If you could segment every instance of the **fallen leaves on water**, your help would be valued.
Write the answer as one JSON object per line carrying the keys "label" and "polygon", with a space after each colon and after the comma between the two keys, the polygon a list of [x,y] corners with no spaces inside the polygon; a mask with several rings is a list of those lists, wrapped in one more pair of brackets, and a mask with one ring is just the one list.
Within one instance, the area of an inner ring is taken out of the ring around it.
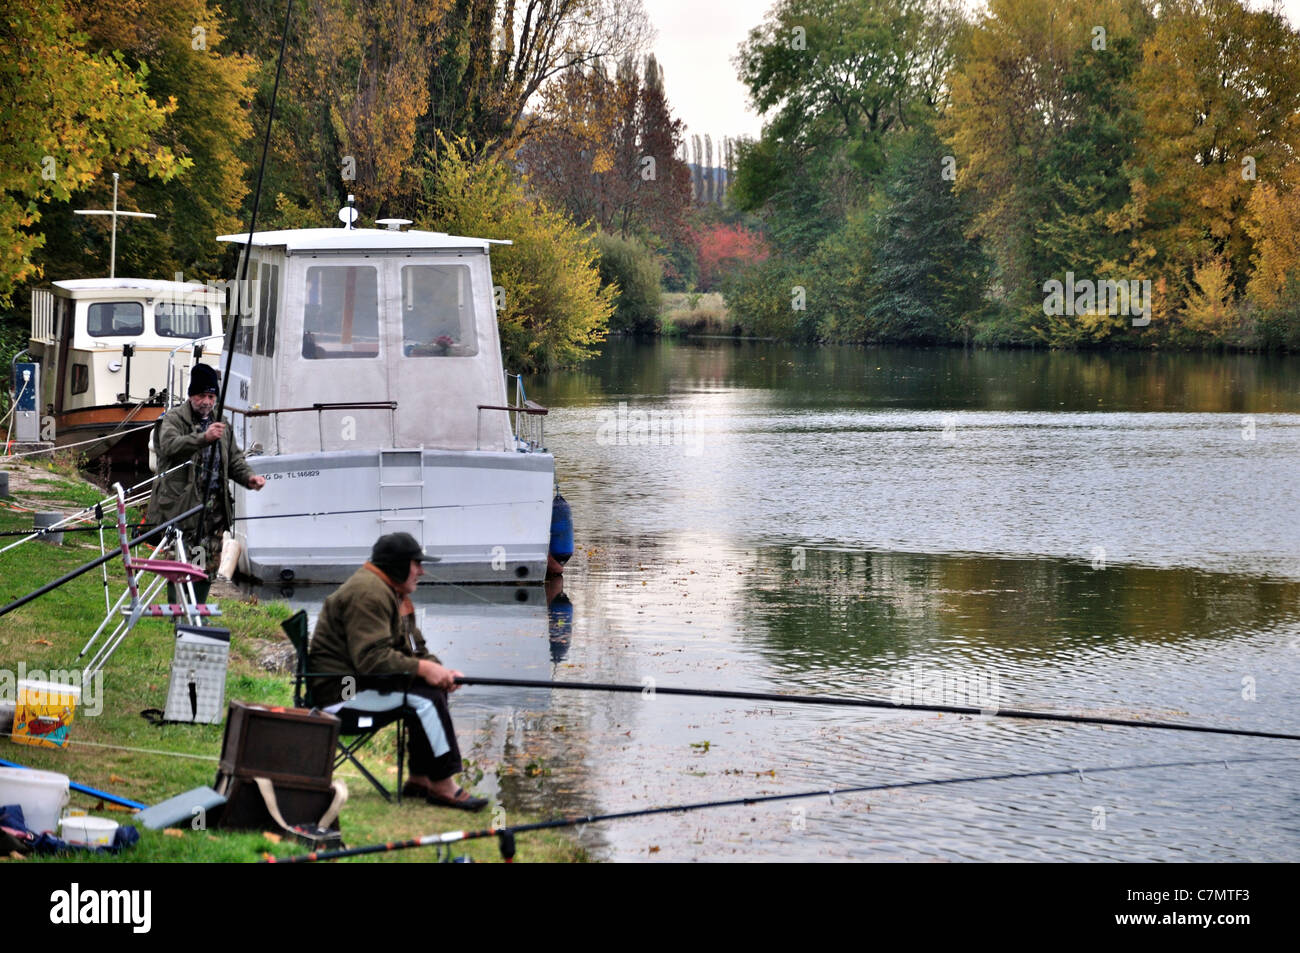
{"label": "fallen leaves on water", "polygon": [[648,853],[655,853],[660,852],[660,847],[656,845],[648,848]]}
{"label": "fallen leaves on water", "polygon": [[697,749],[702,753],[707,753],[711,746],[711,742],[708,740],[697,742],[690,743],[690,748]]}

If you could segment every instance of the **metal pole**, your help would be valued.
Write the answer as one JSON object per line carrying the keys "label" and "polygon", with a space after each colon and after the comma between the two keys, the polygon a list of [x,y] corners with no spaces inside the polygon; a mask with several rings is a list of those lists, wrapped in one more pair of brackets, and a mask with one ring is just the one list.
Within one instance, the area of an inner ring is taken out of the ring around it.
{"label": "metal pole", "polygon": [[119,173],[112,173],[113,181],[113,208],[111,234],[110,273],[110,279],[115,278],[116,223],[117,221],[118,199],[118,189]]}

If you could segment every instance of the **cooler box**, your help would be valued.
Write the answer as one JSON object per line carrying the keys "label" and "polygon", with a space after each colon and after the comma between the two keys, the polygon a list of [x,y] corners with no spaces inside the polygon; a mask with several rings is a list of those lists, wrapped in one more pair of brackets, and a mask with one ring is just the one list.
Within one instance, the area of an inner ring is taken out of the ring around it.
{"label": "cooler box", "polygon": [[19,680],[17,688],[16,706],[11,737],[15,743],[59,748],[68,744],[71,725],[81,694],[80,686],[25,680]]}

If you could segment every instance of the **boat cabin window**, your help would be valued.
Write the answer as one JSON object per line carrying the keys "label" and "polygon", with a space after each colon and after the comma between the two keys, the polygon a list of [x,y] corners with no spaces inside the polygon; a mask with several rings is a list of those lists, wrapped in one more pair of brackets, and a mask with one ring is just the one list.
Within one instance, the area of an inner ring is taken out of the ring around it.
{"label": "boat cabin window", "polygon": [[346,359],[375,358],[379,356],[378,294],[377,269],[372,266],[315,266],[307,269],[302,354],[306,359]]}
{"label": "boat cabin window", "polygon": [[90,335],[95,337],[141,335],[144,330],[143,307],[139,302],[123,302],[105,303],[101,302],[89,305],[87,313],[87,328]]}
{"label": "boat cabin window", "polygon": [[202,305],[182,304],[167,302],[159,302],[155,309],[155,331],[161,336],[194,339],[208,336],[213,333],[209,309]]}
{"label": "boat cabin window", "polygon": [[470,356],[477,354],[477,342],[469,267],[462,265],[417,265],[402,267],[403,354],[409,357]]}

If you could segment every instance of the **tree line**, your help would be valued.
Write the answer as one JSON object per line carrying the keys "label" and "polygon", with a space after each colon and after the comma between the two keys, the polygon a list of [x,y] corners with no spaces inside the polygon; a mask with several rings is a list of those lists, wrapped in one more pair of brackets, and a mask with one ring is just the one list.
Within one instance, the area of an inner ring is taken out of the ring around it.
{"label": "tree line", "polygon": [[[638,257],[661,255],[684,240],[692,173],[679,159],[681,128],[669,114],[657,65],[645,55],[652,32],[639,0],[367,0],[291,0],[292,10],[259,213],[259,229],[336,226],[335,212],[354,194],[364,224],[383,217],[411,218],[420,227],[515,240],[494,255],[507,364],[516,371],[569,363],[590,354],[609,329],[620,286],[600,273],[600,241],[635,242]],[[11,105],[0,110],[0,329],[9,353],[24,335],[26,297],[35,282],[107,273],[108,223],[73,215],[77,207],[107,207],[117,171],[122,208],[157,213],[157,221],[123,224],[118,244],[118,274],[208,280],[230,274],[234,256],[214,236],[247,228],[287,7],[277,0],[0,0],[0,71]]]}
{"label": "tree line", "polygon": [[992,0],[974,16],[957,0],[781,0],[744,43],[735,63],[765,121],[761,138],[740,144],[730,198],[738,210],[758,216],[772,255],[728,276],[727,301],[751,332],[795,340],[864,343],[971,343],[995,345],[1300,348],[1300,35],[1276,10],[1253,10],[1239,0]]}

